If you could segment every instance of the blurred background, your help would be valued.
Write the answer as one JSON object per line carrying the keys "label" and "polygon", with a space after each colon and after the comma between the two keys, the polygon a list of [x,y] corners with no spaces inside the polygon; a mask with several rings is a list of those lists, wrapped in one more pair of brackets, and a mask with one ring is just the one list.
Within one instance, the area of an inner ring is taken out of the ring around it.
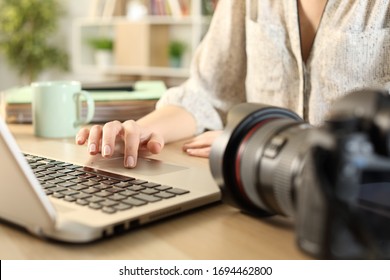
{"label": "blurred background", "polygon": [[206,32],[212,15],[217,4],[217,0],[63,0],[0,0],[0,90],[26,85],[36,80],[55,80],[70,79],[84,82],[109,81],[163,80],[168,87],[176,85],[188,77],[190,61],[194,51]]}

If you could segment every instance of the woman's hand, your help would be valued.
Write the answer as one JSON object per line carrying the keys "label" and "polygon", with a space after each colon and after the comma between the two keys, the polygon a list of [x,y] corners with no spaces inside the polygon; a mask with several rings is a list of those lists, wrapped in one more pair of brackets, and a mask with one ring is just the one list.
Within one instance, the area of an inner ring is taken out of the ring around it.
{"label": "woman's hand", "polygon": [[108,158],[112,156],[114,152],[117,143],[122,144],[122,147],[124,155],[124,166],[128,168],[132,168],[136,166],[139,151],[144,150],[156,154],[160,152],[164,145],[164,140],[162,136],[142,127],[137,122],[130,120],[122,123],[118,121],[107,122],[104,126],[98,125],[93,125],[90,129],[84,128],[81,129],[76,136],[76,143],[80,145],[87,143],[88,151],[91,155],[95,155],[101,153],[103,157]]}
{"label": "woman's hand", "polygon": [[183,145],[183,150],[188,154],[192,156],[205,157],[209,157],[210,152],[211,150],[211,146],[214,141],[222,132],[221,130],[216,130],[218,131],[208,131],[193,138],[187,142]]}

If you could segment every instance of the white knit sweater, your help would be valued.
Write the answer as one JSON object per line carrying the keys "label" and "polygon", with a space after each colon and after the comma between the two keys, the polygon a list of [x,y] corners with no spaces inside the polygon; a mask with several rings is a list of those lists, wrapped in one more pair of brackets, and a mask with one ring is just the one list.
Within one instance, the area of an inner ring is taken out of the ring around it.
{"label": "white knit sweater", "polygon": [[192,62],[190,78],[181,86],[169,89],[157,104],[158,108],[167,104],[183,106],[196,117],[199,132],[208,129],[222,129],[229,109],[234,105],[243,102],[255,102],[290,108],[315,125],[321,124],[332,103],[339,97],[351,91],[366,87],[385,87],[390,80],[390,0],[328,0],[307,63],[303,62],[301,54],[297,0],[220,0],[208,32],[196,52]]}

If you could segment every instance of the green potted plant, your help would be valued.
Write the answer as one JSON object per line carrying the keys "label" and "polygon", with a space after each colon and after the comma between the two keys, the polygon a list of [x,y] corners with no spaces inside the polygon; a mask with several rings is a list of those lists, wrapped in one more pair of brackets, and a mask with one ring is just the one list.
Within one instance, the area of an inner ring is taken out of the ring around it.
{"label": "green potted plant", "polygon": [[94,49],[94,52],[95,62],[97,66],[98,67],[103,69],[112,64],[114,43],[112,39],[108,37],[99,37],[95,38],[92,38],[88,40],[88,44]]}
{"label": "green potted plant", "polygon": [[60,5],[60,1],[54,0],[0,0],[0,51],[7,60],[10,65],[16,69],[24,82],[30,83],[38,78],[39,74],[50,68],[57,68],[63,70],[68,70],[68,56],[66,52],[57,47],[49,43],[57,28],[57,23],[60,17],[64,12]]}
{"label": "green potted plant", "polygon": [[170,66],[173,67],[181,67],[182,63],[183,54],[185,53],[186,49],[186,45],[185,43],[180,41],[174,40],[169,43],[169,56]]}

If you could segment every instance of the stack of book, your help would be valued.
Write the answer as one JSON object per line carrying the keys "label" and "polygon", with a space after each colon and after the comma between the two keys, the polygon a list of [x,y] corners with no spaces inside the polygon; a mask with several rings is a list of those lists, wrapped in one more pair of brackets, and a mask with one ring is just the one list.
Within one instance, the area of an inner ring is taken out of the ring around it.
{"label": "stack of book", "polygon": [[187,0],[150,0],[148,4],[149,4],[148,10],[150,15],[168,16],[181,17],[185,16],[189,16],[190,12],[190,2]]}
{"label": "stack of book", "polygon": [[[103,89],[94,89],[88,90],[95,100],[95,112],[92,123],[102,123],[113,120],[123,121],[131,119],[136,120],[149,113],[154,110],[157,101],[165,91],[166,87],[164,83],[160,81],[141,81],[135,83],[133,89],[127,90],[115,88],[111,89],[107,88]],[[6,92],[6,121],[9,123],[32,123],[32,107],[31,103],[32,97],[32,91],[30,87],[23,87],[11,89]],[[86,114],[86,107],[82,106],[81,112],[82,116]]]}
{"label": "stack of book", "polygon": [[[149,15],[169,16],[178,17],[178,18],[192,15],[191,14],[191,1],[187,0],[148,0],[148,7]],[[192,0],[195,1],[202,1],[202,15],[212,15],[214,12],[218,2],[218,0]]]}
{"label": "stack of book", "polygon": [[218,2],[218,0],[90,0],[90,5],[88,14],[90,18],[109,18],[126,15],[129,18],[133,19],[141,17],[146,14],[152,16],[170,16],[178,18],[189,16],[191,15],[192,11],[191,12],[192,1],[201,1],[202,7],[202,15],[212,15],[214,12]]}

